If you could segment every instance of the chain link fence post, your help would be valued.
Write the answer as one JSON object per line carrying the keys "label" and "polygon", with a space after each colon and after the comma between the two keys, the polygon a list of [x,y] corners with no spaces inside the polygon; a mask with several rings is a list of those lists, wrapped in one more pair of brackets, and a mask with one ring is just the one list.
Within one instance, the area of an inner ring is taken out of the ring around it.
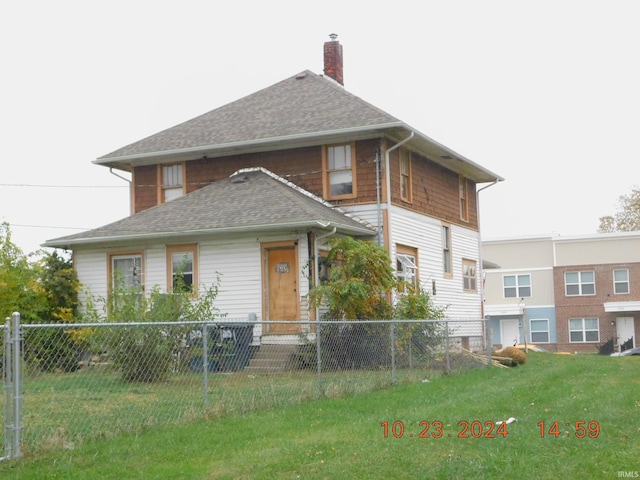
{"label": "chain link fence post", "polygon": [[5,321],[3,351],[3,391],[4,413],[3,422],[4,420],[4,456],[2,460],[11,458],[12,434],[13,421],[12,420],[12,412],[13,412],[11,399],[12,385],[12,381],[11,372],[12,374],[11,361],[12,357],[11,352],[11,318],[7,317]]}
{"label": "chain link fence post", "polygon": [[492,365],[492,330],[487,326],[488,322],[485,318],[485,326],[486,336],[485,337],[487,356],[487,367],[491,367]]}
{"label": "chain link fence post", "polygon": [[316,316],[316,357],[317,369],[318,387],[318,391],[321,396],[323,394],[322,381],[322,365],[321,342],[321,337],[320,339],[321,331],[321,325],[318,313]]}
{"label": "chain link fence post", "polygon": [[202,350],[203,372],[203,376],[204,400],[204,410],[206,416],[209,408],[209,365],[208,352],[209,348],[208,343],[209,337],[208,339],[209,332],[207,323],[204,323],[202,327]]}
{"label": "chain link fence post", "polygon": [[391,352],[391,383],[394,384],[396,383],[396,373],[395,342],[395,324],[391,322],[390,326],[390,330]]}
{"label": "chain link fence post", "polygon": [[1,459],[17,459],[21,457],[21,427],[22,389],[21,375],[22,353],[22,331],[20,313],[14,312],[11,319],[7,318],[5,325],[3,372],[5,412],[4,426],[5,438],[5,456]]}
{"label": "chain link fence post", "polygon": [[450,357],[450,348],[449,327],[448,323],[445,319],[445,335],[446,340],[445,341],[446,363],[446,374],[450,373],[451,366]]}

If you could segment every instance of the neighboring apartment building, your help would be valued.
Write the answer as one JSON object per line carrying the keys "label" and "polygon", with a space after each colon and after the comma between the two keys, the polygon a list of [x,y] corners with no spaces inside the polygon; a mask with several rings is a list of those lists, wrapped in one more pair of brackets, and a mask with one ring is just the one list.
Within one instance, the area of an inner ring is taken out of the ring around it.
{"label": "neighboring apartment building", "polygon": [[[131,217],[87,232],[50,240],[44,246],[73,250],[75,267],[82,283],[95,295],[107,295],[116,273],[130,283],[171,291],[180,262],[186,261],[187,281],[195,288],[221,278],[217,307],[230,318],[255,318],[259,320],[308,320],[314,316],[307,303],[307,294],[318,278],[318,264],[327,239],[336,234],[376,241],[387,248],[398,276],[429,289],[437,305],[448,306],[447,315],[455,319],[480,319],[482,314],[478,269],[480,246],[476,185],[501,181],[499,176],[465,158],[376,107],[345,91],[343,84],[342,46],[334,39],[324,44],[325,76],[307,70],[243,98],[96,159],[98,165],[130,173]],[[256,336],[268,334],[300,334],[299,322],[273,330],[255,332]],[[469,336],[483,335],[478,323],[472,330],[458,334]]]}
{"label": "neighboring apartment building", "polygon": [[535,343],[553,351],[588,353],[619,351],[637,346],[640,332],[640,231],[576,236],[540,236],[482,241],[483,257],[497,267],[485,270],[484,311],[492,331],[494,345],[503,347],[517,343]]}

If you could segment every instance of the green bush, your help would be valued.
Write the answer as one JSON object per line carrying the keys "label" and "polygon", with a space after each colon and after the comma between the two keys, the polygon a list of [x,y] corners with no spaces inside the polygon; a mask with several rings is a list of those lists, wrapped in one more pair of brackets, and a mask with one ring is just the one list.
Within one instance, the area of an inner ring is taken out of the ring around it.
{"label": "green bush", "polygon": [[[176,293],[162,293],[157,286],[146,295],[142,287],[130,287],[119,283],[106,299],[89,299],[87,317],[94,320],[101,319],[95,306],[102,302],[107,322],[122,322],[149,323],[149,325],[123,326],[100,329],[91,337],[95,351],[105,352],[121,373],[123,381],[132,382],[160,382],[165,380],[171,372],[180,371],[188,367],[188,350],[187,339],[194,325],[170,324],[181,320],[198,321],[212,320],[220,316],[213,304],[218,292],[217,283],[195,296],[189,291],[179,288]],[[158,322],[167,323],[160,326],[151,324]]]}

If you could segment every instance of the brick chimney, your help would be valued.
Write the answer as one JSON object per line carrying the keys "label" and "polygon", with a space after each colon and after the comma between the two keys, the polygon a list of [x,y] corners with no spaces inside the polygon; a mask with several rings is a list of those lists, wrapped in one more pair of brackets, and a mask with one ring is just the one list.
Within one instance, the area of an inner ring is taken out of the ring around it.
{"label": "brick chimney", "polygon": [[342,47],[337,40],[337,34],[330,34],[331,41],[325,42],[324,45],[324,74],[330,77],[342,85],[344,85],[343,74],[343,60]]}

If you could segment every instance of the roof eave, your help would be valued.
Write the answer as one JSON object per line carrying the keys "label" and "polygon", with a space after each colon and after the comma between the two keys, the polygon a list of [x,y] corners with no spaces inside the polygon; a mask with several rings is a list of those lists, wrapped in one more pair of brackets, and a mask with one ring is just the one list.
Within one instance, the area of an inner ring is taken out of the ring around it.
{"label": "roof eave", "polygon": [[204,156],[212,158],[224,156],[275,150],[297,148],[329,142],[333,143],[348,140],[356,140],[379,137],[391,129],[401,127],[402,122],[393,122],[384,124],[368,125],[336,130],[331,130],[242,141],[208,145],[119,156],[102,156],[92,162],[95,164],[128,171],[134,166],[186,160]]}
{"label": "roof eave", "polygon": [[401,141],[405,136],[407,132],[414,132],[414,137],[406,144],[422,154],[435,163],[439,164],[443,167],[463,175],[477,183],[491,183],[504,181],[504,178],[474,162],[417,130],[406,124],[402,123],[400,135],[395,136],[391,135],[394,140]]}
{"label": "roof eave", "polygon": [[398,121],[388,123],[300,134],[200,146],[119,156],[104,156],[94,160],[94,164],[131,172],[133,167],[161,163],[169,163],[203,157],[214,158],[224,156],[303,147],[325,143],[334,143],[386,136],[399,142],[407,132],[414,132],[415,136],[408,145],[432,161],[448,169],[464,175],[477,183],[504,182],[504,178],[452,150],[403,122]]}
{"label": "roof eave", "polygon": [[336,227],[338,232],[356,236],[374,236],[376,232],[364,226],[360,227],[336,222],[330,222],[319,220],[274,224],[252,225],[237,227],[230,227],[160,232],[153,232],[128,235],[115,235],[64,240],[64,238],[48,240],[40,246],[50,248],[73,249],[73,247],[93,245],[114,244],[145,242],[151,240],[163,240],[175,238],[198,237],[227,234],[286,230],[317,228],[324,229]]}

